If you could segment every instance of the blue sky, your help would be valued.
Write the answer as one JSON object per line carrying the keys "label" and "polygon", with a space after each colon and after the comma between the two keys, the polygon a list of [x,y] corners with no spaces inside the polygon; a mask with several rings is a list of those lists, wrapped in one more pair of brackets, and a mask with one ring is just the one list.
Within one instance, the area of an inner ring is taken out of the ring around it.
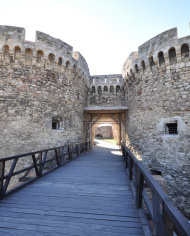
{"label": "blue sky", "polygon": [[44,32],[54,37],[59,38],[72,46],[74,51],[78,51],[84,56],[88,63],[91,75],[100,74],[115,74],[120,73],[125,60],[132,51],[137,51],[139,46],[151,38],[164,31],[174,27],[178,27],[178,36],[183,37],[189,35],[190,9],[190,0],[161,0],[157,1],[153,0],[99,0],[55,0],[51,1],[47,0],[0,0],[0,25],[10,25],[22,27],[26,28],[26,40],[35,41],[35,30]]}

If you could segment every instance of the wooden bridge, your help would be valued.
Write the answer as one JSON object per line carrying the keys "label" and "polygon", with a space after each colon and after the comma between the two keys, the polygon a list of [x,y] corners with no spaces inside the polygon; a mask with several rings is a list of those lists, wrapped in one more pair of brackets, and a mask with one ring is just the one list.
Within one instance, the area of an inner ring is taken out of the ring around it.
{"label": "wooden bridge", "polygon": [[[138,208],[141,204],[143,194],[138,194],[142,188],[142,179],[140,179],[140,185],[136,185],[138,189],[136,193],[139,197],[135,199],[132,192],[130,181],[134,173],[138,173],[136,165],[136,172],[132,171],[135,163],[131,156],[130,152],[123,151],[125,162],[125,166],[121,153],[117,147],[111,148],[111,144],[105,147],[96,146],[91,150],[88,149],[88,144],[64,147],[55,149],[55,156],[50,160],[56,160],[56,167],[53,172],[40,178],[45,172],[45,164],[50,162],[47,157],[48,153],[53,149],[43,150],[38,152],[27,154],[27,157],[31,156],[33,161],[32,165],[23,169],[24,173],[34,168],[37,174],[23,184],[24,186],[29,182],[34,182],[11,195],[18,188],[7,191],[11,178],[21,173],[21,170],[16,170],[15,167],[18,160],[26,156],[22,155],[8,158],[1,159],[0,165],[1,169],[0,176],[1,191],[0,214],[0,235],[54,235],[113,236],[151,235],[145,220]],[[190,229],[181,215],[180,216],[179,223],[173,222],[173,229],[181,235],[188,235]],[[9,172],[6,176],[5,167],[7,161],[13,161]],[[158,234],[157,226],[151,231],[157,235],[172,235],[170,234]],[[158,216],[158,208],[155,214],[154,212],[152,217]],[[126,171],[126,165],[129,169],[129,176]],[[173,218],[168,223],[164,225],[171,226],[171,221]],[[154,222],[160,224],[159,218]],[[155,210],[155,204],[153,204],[153,210]],[[163,232],[171,232],[171,228],[170,230]],[[142,178],[144,183],[145,177]],[[84,153],[79,156],[82,151]],[[63,165],[68,161],[67,165]],[[77,158],[73,157],[80,156]]]}

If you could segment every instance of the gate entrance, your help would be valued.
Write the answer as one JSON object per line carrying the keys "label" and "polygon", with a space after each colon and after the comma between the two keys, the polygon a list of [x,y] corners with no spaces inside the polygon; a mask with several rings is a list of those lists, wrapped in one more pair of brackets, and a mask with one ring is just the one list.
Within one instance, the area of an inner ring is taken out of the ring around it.
{"label": "gate entrance", "polygon": [[95,136],[95,132],[97,128],[100,124],[110,124],[114,126],[116,128],[117,132],[117,144],[120,145],[122,139],[125,143],[125,119],[126,115],[127,107],[111,107],[113,108],[103,107],[98,108],[92,107],[86,107],[84,111],[84,115],[85,121],[84,119],[86,130],[86,140],[88,141],[92,141],[93,146],[96,143],[94,142]]}

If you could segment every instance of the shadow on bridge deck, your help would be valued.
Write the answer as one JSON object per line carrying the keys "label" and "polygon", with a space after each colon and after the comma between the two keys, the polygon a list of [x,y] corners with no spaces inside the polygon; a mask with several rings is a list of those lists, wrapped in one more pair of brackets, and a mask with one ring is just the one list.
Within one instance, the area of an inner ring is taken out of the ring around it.
{"label": "shadow on bridge deck", "polygon": [[123,159],[119,151],[118,147],[111,144],[104,144],[100,147],[100,140],[98,145],[94,146],[92,150],[56,170],[10,196],[4,199],[0,203],[0,235],[57,235],[110,236],[123,235],[127,236],[136,235],[144,235],[127,176]]}

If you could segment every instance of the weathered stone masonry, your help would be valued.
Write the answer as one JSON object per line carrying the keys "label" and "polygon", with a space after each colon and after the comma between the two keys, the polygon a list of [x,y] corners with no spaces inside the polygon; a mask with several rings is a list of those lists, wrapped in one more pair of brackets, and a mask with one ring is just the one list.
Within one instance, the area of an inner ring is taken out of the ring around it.
{"label": "weathered stone masonry", "polygon": [[[179,39],[177,37],[177,29],[175,28],[158,35],[138,48],[138,52],[132,53],[127,59],[123,67],[123,73],[125,90],[128,91],[128,104],[129,108],[127,113],[126,122],[126,142],[133,152],[143,160],[144,165],[150,169],[161,171],[163,176],[168,180],[168,191],[172,197],[177,206],[190,218],[190,195],[189,190],[190,170],[190,57],[189,52],[190,40],[190,36]],[[177,129],[175,134],[169,134],[168,129],[172,127]]]}
{"label": "weathered stone masonry", "polygon": [[173,201],[186,216],[190,217],[189,181],[190,167],[190,59],[189,51],[190,36],[178,39],[176,28],[166,31],[150,40],[138,48],[138,52],[134,52],[129,55],[123,67],[122,75],[112,75],[90,76],[88,65],[80,53],[74,52],[71,46],[60,40],[43,33],[37,31],[35,42],[25,41],[25,29],[16,27],[0,26],[0,158],[29,151],[77,142],[94,139],[96,129],[100,123],[112,123],[117,130],[118,140],[122,138],[137,157],[142,159],[143,164],[150,170],[161,172],[168,183],[168,192],[172,197]]}
{"label": "weathered stone masonry", "polygon": [[[40,32],[36,32],[36,43],[25,41],[25,30],[21,28],[2,26],[0,28],[0,130],[0,157],[2,157],[39,149],[62,145],[68,143],[84,141],[83,122],[83,109],[86,104],[86,92],[88,88],[89,74],[87,63],[80,53],[72,51],[72,47],[60,40]],[[53,121],[58,123],[57,129],[52,129]]]}
{"label": "weathered stone masonry", "polygon": [[118,74],[114,74],[116,75],[107,75],[91,76],[90,79],[90,89],[88,99],[88,106],[98,106],[105,107],[126,105],[125,97],[125,93],[123,89],[123,79],[122,75]]}

